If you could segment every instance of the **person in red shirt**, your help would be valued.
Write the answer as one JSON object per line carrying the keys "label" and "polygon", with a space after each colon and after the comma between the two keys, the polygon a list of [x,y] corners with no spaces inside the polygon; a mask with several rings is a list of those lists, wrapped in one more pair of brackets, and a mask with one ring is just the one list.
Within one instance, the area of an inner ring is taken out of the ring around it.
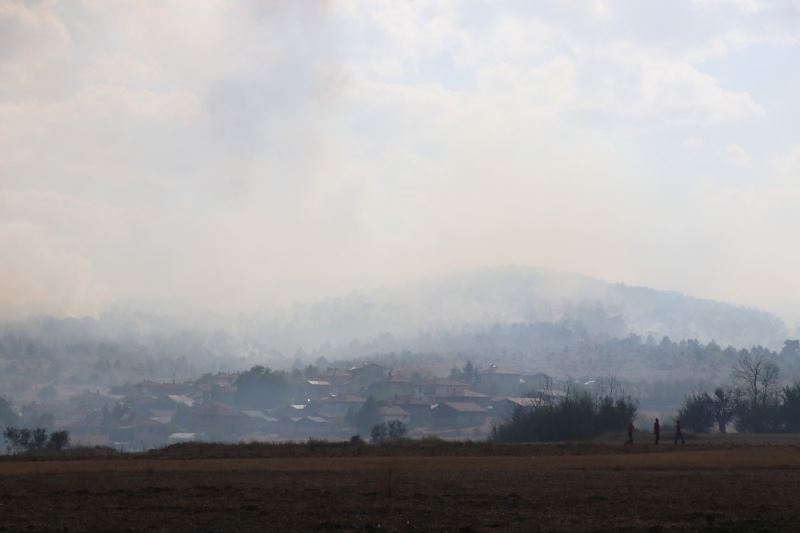
{"label": "person in red shirt", "polygon": [[660,423],[658,418],[656,418],[654,423],[653,430],[655,440],[654,444],[657,446],[659,442],[660,438]]}
{"label": "person in red shirt", "polygon": [[680,439],[683,445],[685,445],[685,441],[684,437],[682,433],[681,423],[680,420],[676,420],[675,430],[675,434],[674,445],[677,445],[678,440]]}
{"label": "person in red shirt", "polygon": [[634,443],[633,437],[634,433],[634,429],[635,429],[633,424],[631,420],[628,426],[627,431],[628,438],[624,445],[626,445],[630,444],[632,447]]}

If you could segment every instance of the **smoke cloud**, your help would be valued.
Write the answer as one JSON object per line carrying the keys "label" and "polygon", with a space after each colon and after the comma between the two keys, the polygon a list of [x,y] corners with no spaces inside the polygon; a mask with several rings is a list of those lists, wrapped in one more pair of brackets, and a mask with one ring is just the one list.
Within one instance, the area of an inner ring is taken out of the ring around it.
{"label": "smoke cloud", "polygon": [[509,264],[536,265],[756,306],[800,319],[799,249],[790,245],[799,222],[800,130],[784,118],[798,112],[798,8],[791,3],[683,1],[661,5],[605,1],[583,3],[473,2],[225,2],[220,0],[151,2],[45,1],[9,1],[0,5],[0,242],[4,251],[0,274],[0,313],[9,317],[44,312],[78,317],[122,304],[181,313],[250,311],[458,269]]}

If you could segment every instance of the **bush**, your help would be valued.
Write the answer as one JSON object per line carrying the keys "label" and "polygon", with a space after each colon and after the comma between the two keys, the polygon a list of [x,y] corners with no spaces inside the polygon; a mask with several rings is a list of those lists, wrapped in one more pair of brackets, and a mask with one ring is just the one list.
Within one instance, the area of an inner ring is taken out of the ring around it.
{"label": "bush", "polygon": [[382,443],[386,440],[387,434],[387,428],[385,422],[380,424],[376,424],[372,427],[370,432],[371,436],[371,442],[374,444],[378,444]]}
{"label": "bush", "polygon": [[397,440],[402,438],[406,436],[407,431],[406,427],[401,421],[396,420],[388,422],[387,427],[387,431],[389,439],[393,440]]}
{"label": "bush", "polygon": [[622,397],[616,399],[606,396],[596,399],[587,393],[582,393],[554,405],[547,405],[533,409],[517,408],[509,421],[494,427],[491,439],[500,442],[522,442],[572,440],[586,440],[596,437],[605,432],[623,430],[636,414],[637,406],[630,398]]}
{"label": "bush", "polygon": [[785,430],[789,432],[800,432],[800,382],[793,385],[784,387],[782,393],[783,403],[781,407],[781,417]]}
{"label": "bush", "polygon": [[693,394],[686,398],[683,405],[678,412],[677,419],[680,420],[684,427],[699,433],[707,433],[715,423],[714,403],[711,397],[706,393],[699,394]]}
{"label": "bush", "polygon": [[47,446],[49,449],[53,449],[59,451],[65,448],[69,443],[69,433],[66,431],[56,431],[50,434]]}
{"label": "bush", "polygon": [[374,425],[371,429],[371,442],[379,444],[388,441],[396,441],[401,439],[406,435],[407,431],[406,426],[400,421],[395,420],[387,423],[382,423]]}

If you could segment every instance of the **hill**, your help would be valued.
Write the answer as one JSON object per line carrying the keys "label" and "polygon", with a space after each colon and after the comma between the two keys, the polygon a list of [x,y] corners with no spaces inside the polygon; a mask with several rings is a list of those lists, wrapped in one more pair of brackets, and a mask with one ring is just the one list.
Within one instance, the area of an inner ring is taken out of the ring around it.
{"label": "hill", "polygon": [[443,333],[454,334],[480,332],[497,325],[524,324],[554,324],[584,336],[603,338],[633,335],[693,339],[738,347],[758,345],[779,348],[787,334],[786,326],[781,319],[766,312],[720,302],[700,299],[674,292],[609,283],[576,274],[521,267],[507,267],[468,271],[415,283],[410,283],[368,292],[355,292],[343,297],[297,306],[279,315],[251,317],[242,324],[249,336],[266,336],[287,346],[313,347],[326,343],[342,345],[357,339],[362,342],[388,335],[394,338],[417,339],[421,336]]}

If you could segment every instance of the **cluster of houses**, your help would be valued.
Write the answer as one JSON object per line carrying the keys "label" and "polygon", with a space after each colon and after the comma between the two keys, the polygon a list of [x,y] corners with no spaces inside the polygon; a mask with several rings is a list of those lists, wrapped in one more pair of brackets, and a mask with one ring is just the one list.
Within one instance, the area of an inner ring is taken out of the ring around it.
{"label": "cluster of houses", "polygon": [[303,377],[292,385],[291,400],[277,406],[241,405],[237,391],[238,373],[220,373],[184,383],[148,381],[116,388],[108,392],[87,392],[57,405],[40,402],[25,406],[28,418],[43,413],[54,413],[56,426],[69,430],[73,444],[112,446],[130,450],[147,449],[180,442],[199,441],[294,441],[312,438],[347,439],[358,431],[353,421],[371,397],[374,423],[401,421],[411,437],[434,435],[444,438],[482,438],[489,434],[493,425],[507,418],[516,407],[532,408],[549,399],[543,396],[554,392],[537,391],[537,376],[524,376],[517,372],[492,365],[476,372],[469,383],[445,377],[421,377],[419,372],[394,371],[373,362],[347,369],[331,368]]}

